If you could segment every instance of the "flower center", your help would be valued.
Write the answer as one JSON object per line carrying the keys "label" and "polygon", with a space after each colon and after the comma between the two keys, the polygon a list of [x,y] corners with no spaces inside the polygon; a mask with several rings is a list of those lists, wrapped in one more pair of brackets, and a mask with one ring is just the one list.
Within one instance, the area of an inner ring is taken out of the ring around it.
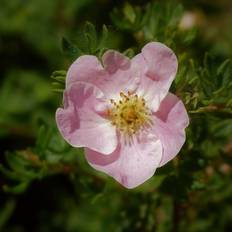
{"label": "flower center", "polygon": [[121,99],[117,102],[115,102],[112,98],[110,103],[114,106],[110,109],[110,117],[113,125],[114,125],[122,132],[130,136],[134,134],[139,131],[139,130],[148,126],[151,124],[150,115],[151,115],[150,111],[147,107],[145,101],[145,99],[135,94],[135,95],[129,92],[128,93],[127,95],[120,91],[120,95]]}

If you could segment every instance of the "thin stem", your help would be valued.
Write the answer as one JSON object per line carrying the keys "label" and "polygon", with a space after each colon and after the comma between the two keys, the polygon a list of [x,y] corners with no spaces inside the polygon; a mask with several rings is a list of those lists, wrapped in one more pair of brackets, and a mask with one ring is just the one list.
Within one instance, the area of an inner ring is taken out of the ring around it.
{"label": "thin stem", "polygon": [[212,112],[217,113],[221,113],[228,114],[228,116],[232,116],[232,110],[227,108],[220,107],[215,105],[208,105],[210,106],[200,107],[198,109],[194,110],[189,110],[188,112],[191,114],[195,114],[208,113]]}

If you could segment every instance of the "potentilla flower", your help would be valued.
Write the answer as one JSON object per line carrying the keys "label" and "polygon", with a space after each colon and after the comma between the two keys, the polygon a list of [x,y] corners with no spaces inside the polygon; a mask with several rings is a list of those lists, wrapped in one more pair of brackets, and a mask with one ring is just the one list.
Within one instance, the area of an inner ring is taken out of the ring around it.
{"label": "potentilla flower", "polygon": [[84,147],[86,159],[92,167],[111,176],[124,186],[128,188],[134,188],[153,176],[156,169],[162,166],[175,157],[180,150],[185,141],[185,129],[189,122],[186,110],[181,100],[169,91],[170,86],[176,74],[178,65],[176,57],[172,50],[163,44],[156,42],[151,42],[144,46],[141,52],[131,60],[118,52],[111,50],[106,51],[102,58],[102,64],[95,55],[84,55],[80,57],[72,64],[67,73],[66,86],[64,93],[64,106],[56,111],[56,120],[60,132],[66,141],[74,147]]}

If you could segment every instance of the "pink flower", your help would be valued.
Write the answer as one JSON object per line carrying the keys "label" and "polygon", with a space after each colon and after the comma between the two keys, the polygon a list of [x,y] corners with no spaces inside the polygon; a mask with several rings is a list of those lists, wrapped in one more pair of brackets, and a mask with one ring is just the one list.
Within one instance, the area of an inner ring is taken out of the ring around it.
{"label": "pink flower", "polygon": [[171,84],[176,74],[178,65],[176,56],[171,49],[158,42],[153,42],[146,44],[141,53],[130,59],[116,51],[110,50],[103,55],[102,64],[95,56],[89,55],[81,56],[72,64],[67,73],[66,86],[64,93],[64,108],[59,108],[56,113],[56,120],[60,132],[66,141],[74,147],[84,147],[87,161],[94,168],[106,173],[111,176],[124,186],[128,188],[134,188],[153,176],[156,168],[161,167],[177,155],[185,141],[185,129],[189,122],[186,110],[181,100],[176,96],[168,92]]}

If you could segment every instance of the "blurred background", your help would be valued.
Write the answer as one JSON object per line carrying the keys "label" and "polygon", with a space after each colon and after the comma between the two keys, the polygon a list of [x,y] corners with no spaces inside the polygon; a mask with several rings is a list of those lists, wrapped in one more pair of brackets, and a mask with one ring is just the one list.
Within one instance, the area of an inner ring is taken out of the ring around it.
{"label": "blurred background", "polygon": [[[232,204],[231,167],[232,145],[232,112],[225,115],[192,118],[192,128],[188,132],[190,138],[180,156],[181,161],[174,161],[162,170],[150,181],[136,190],[129,191],[122,188],[109,178],[92,170],[84,160],[82,151],[70,148],[60,137],[55,126],[54,115],[56,108],[62,104],[62,93],[55,92],[51,77],[54,70],[67,70],[72,61],[76,58],[75,53],[70,55],[73,44],[86,53],[86,41],[82,38],[87,20],[96,26],[96,34],[103,38],[102,25],[108,27],[108,39],[103,43],[102,48],[114,48],[129,55],[138,52],[147,41],[156,40],[166,43],[176,51],[180,61],[180,80],[186,61],[193,59],[200,65],[204,63],[205,52],[211,54],[214,58],[213,66],[217,67],[223,62],[232,56],[232,0],[205,0],[158,1],[135,0],[131,1],[95,0],[12,0],[1,0],[0,15],[0,159],[1,166],[0,183],[0,232],[34,232],[119,231],[171,231],[210,232],[232,231]],[[172,89],[178,92],[178,82]],[[179,96],[187,97],[183,89]],[[232,79],[230,71],[227,79]],[[96,49],[88,53],[97,53]],[[191,155],[192,158],[182,158]],[[192,110],[188,104],[187,109]]]}

